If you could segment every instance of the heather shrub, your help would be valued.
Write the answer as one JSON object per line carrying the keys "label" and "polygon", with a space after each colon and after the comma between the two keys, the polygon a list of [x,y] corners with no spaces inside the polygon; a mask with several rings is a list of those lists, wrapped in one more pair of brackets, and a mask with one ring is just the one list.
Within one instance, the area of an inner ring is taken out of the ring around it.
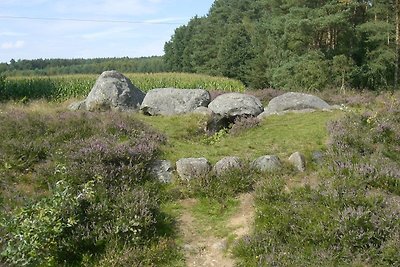
{"label": "heather shrub", "polygon": [[164,141],[164,137],[153,131],[141,123],[125,114],[109,113],[100,114],[63,112],[52,114],[26,112],[16,108],[0,114],[0,123],[2,127],[0,138],[5,141],[0,143],[0,165],[7,167],[0,170],[4,172],[4,177],[14,177],[18,179],[30,172],[40,177],[44,183],[54,182],[67,176],[71,179],[76,179],[78,183],[87,181],[98,175],[112,179],[129,175],[129,179],[142,179],[146,171],[147,164],[157,155],[157,145]]}
{"label": "heather shrub", "polygon": [[330,141],[324,158],[326,163],[314,174],[322,177],[318,187],[312,188],[306,186],[294,187],[287,184],[290,179],[289,174],[281,173],[270,175],[256,185],[256,227],[254,233],[241,239],[234,248],[234,253],[239,259],[239,266],[354,266],[399,266],[400,242],[400,220],[399,197],[400,187],[399,162],[400,140],[399,129],[400,115],[398,101],[392,98],[372,112],[361,114],[349,114],[343,119],[333,122],[329,125]]}
{"label": "heather shrub", "polygon": [[[144,246],[129,246],[118,244],[113,244],[108,247],[104,255],[96,265],[100,267],[108,267],[112,266],[119,267],[144,266],[183,266],[180,264],[183,260],[183,255],[177,250],[175,241],[170,238],[162,238],[156,242],[153,242]],[[167,261],[168,265],[165,264]]]}
{"label": "heather shrub", "polygon": [[2,205],[2,226],[0,232],[5,235],[1,242],[2,256],[5,261],[16,266],[39,266],[82,265],[96,262],[110,251],[110,245],[145,251],[151,242],[156,243],[159,237],[159,228],[163,219],[159,207],[159,200],[162,196],[163,186],[148,174],[148,166],[158,154],[158,146],[165,138],[136,120],[130,114],[112,113],[61,112],[54,113],[22,111],[16,107],[0,113],[0,122],[2,126],[0,137],[5,141],[0,143],[0,169],[2,193],[7,194]]}
{"label": "heather shrub", "polygon": [[329,149],[327,154],[331,161],[330,167],[339,179],[339,181],[344,180],[356,181],[366,186],[370,186],[388,190],[396,194],[400,194],[400,123],[400,111],[398,102],[396,99],[394,103],[387,103],[380,109],[362,114],[352,114],[343,120],[332,122],[329,127],[331,137]]}
{"label": "heather shrub", "polygon": [[259,126],[260,122],[260,120],[256,117],[240,117],[236,118],[232,126],[229,130],[229,133],[233,135],[238,135],[252,128]]}
{"label": "heather shrub", "polygon": [[322,185],[317,189],[302,187],[287,189],[286,181],[290,177],[280,174],[265,179],[256,186],[256,227],[254,233],[239,240],[234,248],[234,253],[239,259],[239,266],[271,266],[275,265],[284,266],[313,266],[320,265],[324,266],[353,265],[355,259],[361,259],[362,264],[383,265],[396,265],[400,263],[396,255],[400,252],[396,245],[400,241],[397,234],[400,229],[400,212],[387,204],[384,197],[368,196],[365,191],[348,187],[346,197],[342,197],[344,192],[330,184],[326,186]]}

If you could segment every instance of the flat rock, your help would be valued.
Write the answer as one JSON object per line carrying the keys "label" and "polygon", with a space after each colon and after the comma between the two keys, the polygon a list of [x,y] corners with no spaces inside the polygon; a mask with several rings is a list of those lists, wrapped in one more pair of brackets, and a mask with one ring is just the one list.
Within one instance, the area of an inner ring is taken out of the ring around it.
{"label": "flat rock", "polygon": [[228,118],[235,118],[239,116],[256,116],[263,112],[263,107],[259,99],[253,96],[239,93],[229,93],[223,94],[217,97],[209,104],[208,108],[212,110],[215,113]]}
{"label": "flat rock", "polygon": [[189,180],[202,177],[208,175],[211,170],[211,165],[207,159],[203,158],[185,158],[178,160],[176,163],[176,169],[178,174],[181,179],[190,181]]}
{"label": "flat rock", "polygon": [[146,95],[144,99],[140,108],[143,113],[147,115],[174,115],[187,113],[192,112],[199,107],[206,107],[210,102],[210,94],[206,91],[202,89],[187,89],[165,88],[158,88],[149,91]]}
{"label": "flat rock", "polygon": [[141,104],[144,98],[144,93],[133,85],[129,79],[122,74],[115,71],[105,71],[100,75],[91,91],[85,101],[86,109],[90,111],[116,110],[121,111],[138,111]]}
{"label": "flat rock", "polygon": [[292,92],[289,92],[274,98],[270,101],[265,111],[271,113],[276,113],[285,111],[290,110],[305,110],[309,109],[316,110],[327,110],[331,109],[331,106],[323,100],[316,96],[308,94]]}

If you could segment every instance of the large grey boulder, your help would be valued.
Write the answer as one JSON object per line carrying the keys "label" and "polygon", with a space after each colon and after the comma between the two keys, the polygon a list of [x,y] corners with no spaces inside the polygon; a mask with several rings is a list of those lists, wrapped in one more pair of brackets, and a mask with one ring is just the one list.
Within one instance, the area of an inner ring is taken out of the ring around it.
{"label": "large grey boulder", "polygon": [[252,167],[255,169],[261,172],[270,172],[279,170],[282,166],[281,162],[277,156],[271,155],[267,155],[257,158],[254,162],[253,160]]}
{"label": "large grey boulder", "polygon": [[302,93],[290,92],[274,98],[270,101],[265,111],[266,112],[277,113],[289,110],[311,110],[309,109],[316,110],[327,110],[331,108],[331,106],[323,100],[316,96]]}
{"label": "large grey boulder", "polygon": [[146,95],[140,108],[144,114],[151,115],[174,115],[187,113],[192,112],[197,108],[202,106],[207,107],[210,101],[210,94],[206,91],[202,89],[187,89],[165,88],[157,88],[149,91]]}
{"label": "large grey boulder", "polygon": [[231,157],[225,157],[223,158],[214,165],[213,169],[216,175],[221,175],[228,172],[229,172],[233,170],[241,169],[242,167],[242,163],[239,157],[229,156]]}
{"label": "large grey boulder", "polygon": [[150,173],[161,182],[164,183],[170,183],[172,180],[172,175],[173,167],[170,161],[164,160],[157,160],[153,162],[153,163],[150,167]]}
{"label": "large grey boulder", "polygon": [[212,110],[215,113],[227,118],[235,118],[241,116],[256,116],[263,112],[263,108],[262,104],[259,99],[253,96],[239,93],[228,93],[226,94],[222,94],[217,97],[209,104],[208,108]]}
{"label": "large grey boulder", "polygon": [[178,160],[176,163],[176,169],[178,174],[181,179],[190,181],[189,180],[206,176],[211,170],[211,165],[207,159],[203,158],[185,158]]}
{"label": "large grey boulder", "polygon": [[122,74],[115,71],[105,71],[100,75],[91,91],[85,101],[85,106],[88,111],[109,110],[127,111],[130,110],[137,111],[139,108],[144,98],[145,94],[133,85],[129,79]]}

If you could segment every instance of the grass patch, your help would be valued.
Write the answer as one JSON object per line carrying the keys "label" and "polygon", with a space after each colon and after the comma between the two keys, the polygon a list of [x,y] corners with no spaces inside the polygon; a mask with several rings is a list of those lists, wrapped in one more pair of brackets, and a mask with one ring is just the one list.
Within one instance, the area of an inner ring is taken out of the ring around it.
{"label": "grass patch", "polygon": [[191,210],[193,215],[196,219],[198,223],[198,232],[211,232],[213,236],[220,237],[225,237],[229,235],[231,231],[226,225],[229,218],[234,214],[240,202],[236,199],[232,198],[227,199],[223,204],[213,199],[207,198],[200,198],[198,202]]}
{"label": "grass patch", "polygon": [[174,162],[181,158],[190,157],[206,157],[212,164],[226,156],[237,156],[242,158],[251,160],[263,155],[270,154],[274,154],[285,158],[295,151],[300,151],[305,154],[309,154],[313,151],[320,150],[325,148],[328,135],[326,128],[327,122],[340,116],[342,112],[316,112],[305,114],[287,114],[280,116],[272,116],[264,120],[257,126],[239,134],[232,135],[228,134],[220,136],[211,146],[207,140],[208,136],[205,135],[203,130],[206,123],[206,118],[198,115],[171,116],[169,117],[150,117],[139,115],[138,119],[151,125],[165,134],[168,138],[168,143],[161,147],[163,157]]}

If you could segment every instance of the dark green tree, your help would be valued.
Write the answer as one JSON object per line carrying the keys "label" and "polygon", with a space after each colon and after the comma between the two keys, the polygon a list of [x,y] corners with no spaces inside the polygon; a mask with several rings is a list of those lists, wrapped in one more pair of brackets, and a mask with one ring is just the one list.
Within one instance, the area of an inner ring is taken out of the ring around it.
{"label": "dark green tree", "polygon": [[219,51],[218,55],[219,69],[221,74],[227,77],[234,78],[241,80],[246,83],[246,76],[250,71],[248,68],[248,63],[253,57],[253,53],[251,45],[251,38],[249,34],[243,25],[229,31],[226,37],[222,40]]}

